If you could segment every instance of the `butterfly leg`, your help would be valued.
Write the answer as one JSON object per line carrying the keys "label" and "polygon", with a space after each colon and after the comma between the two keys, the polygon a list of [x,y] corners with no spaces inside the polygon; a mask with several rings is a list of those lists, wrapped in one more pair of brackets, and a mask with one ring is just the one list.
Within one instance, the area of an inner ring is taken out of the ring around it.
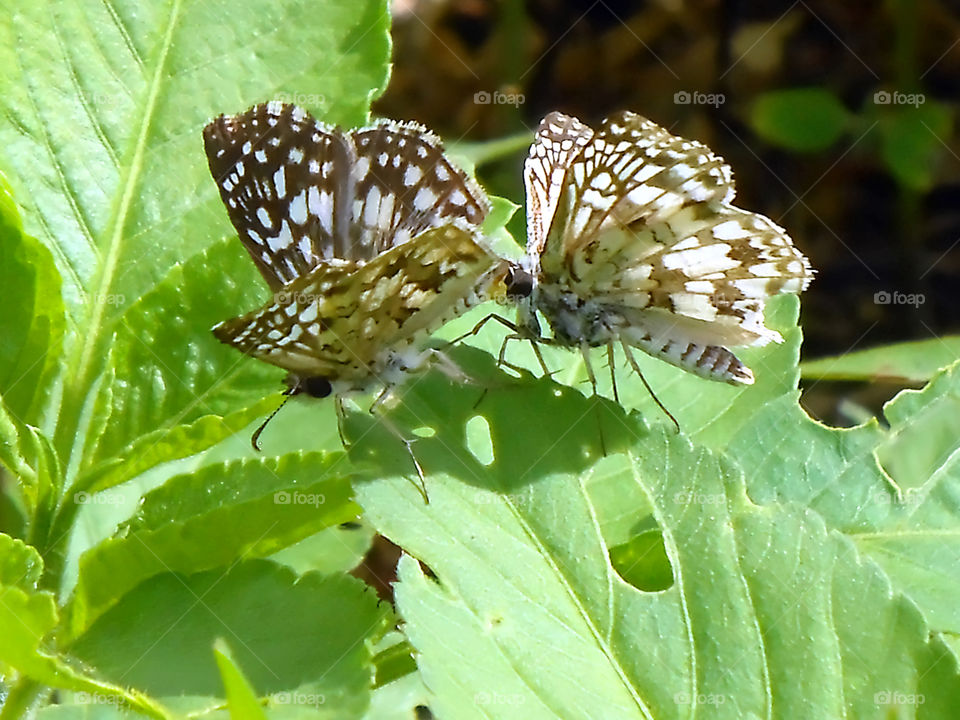
{"label": "butterfly leg", "polygon": [[378,411],[381,405],[387,400],[394,389],[394,385],[386,385],[369,408],[369,413],[376,416],[379,423],[403,444],[411,460],[418,477],[419,483],[413,483],[424,499],[425,503],[429,503],[425,485],[425,476],[421,465],[413,452],[413,444],[415,440],[408,439],[399,428],[383,413]]}
{"label": "butterfly leg", "polygon": [[599,401],[600,397],[598,393],[596,376],[592,367],[589,356],[590,346],[585,343],[580,343],[580,350],[592,389],[592,392],[596,414],[602,456],[607,457],[607,452],[600,413],[601,409]]}
{"label": "butterfly leg", "polygon": [[[429,499],[426,488],[424,471],[413,450],[413,444],[415,441],[406,437],[399,428],[382,413],[377,413],[378,421],[393,435],[403,444],[412,462],[418,478],[419,483],[412,483],[417,489],[423,497],[425,504],[429,504]],[[388,387],[381,393],[381,397],[392,389]],[[371,414],[375,408],[371,406]]]}
{"label": "butterfly leg", "polygon": [[589,358],[589,353],[590,347],[585,343],[581,343],[579,347],[584,363],[585,367],[592,389],[593,395],[597,397],[597,380]]}
{"label": "butterfly leg", "polygon": [[512,331],[515,334],[519,336],[519,329],[515,324],[495,313],[490,313],[483,318],[470,330],[446,344],[442,349],[446,349],[452,346],[468,337],[477,335],[482,328],[491,320],[495,320]]}
{"label": "butterfly leg", "polygon": [[614,346],[612,342],[607,344],[606,351],[607,349],[608,366],[610,371],[612,387],[615,402],[620,404],[619,396],[616,378],[615,366]]}
{"label": "butterfly leg", "polygon": [[475,380],[461,368],[442,350],[434,349],[429,349],[427,353],[432,365],[433,365],[442,373],[451,380],[462,383],[471,383]]}
{"label": "butterfly leg", "polygon": [[342,445],[345,449],[349,449],[350,445],[346,439],[343,431],[346,417],[342,399],[339,395],[334,397],[334,404],[337,420],[338,435]]}
{"label": "butterfly leg", "polygon": [[670,419],[676,427],[677,432],[680,432],[680,426],[677,420],[659,399],[654,392],[646,380],[635,358],[632,353],[628,344],[622,340],[621,344],[627,359],[632,368],[638,375],[654,401],[658,406]]}

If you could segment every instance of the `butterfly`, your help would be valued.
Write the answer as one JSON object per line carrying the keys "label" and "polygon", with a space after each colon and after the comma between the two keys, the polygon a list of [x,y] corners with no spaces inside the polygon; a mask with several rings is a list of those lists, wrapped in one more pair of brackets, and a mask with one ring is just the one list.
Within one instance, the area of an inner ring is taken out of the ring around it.
{"label": "butterfly", "polygon": [[612,361],[614,347],[620,345],[634,371],[641,372],[631,351],[634,347],[701,377],[739,385],[753,384],[755,375],[729,348],[780,342],[783,337],[763,324],[765,300],[779,293],[800,293],[814,277],[808,260],[794,246],[786,231],[767,217],[734,206],[733,172],[723,159],[699,142],[678,137],[638,114],[625,111],[606,118],[595,131],[576,118],[554,111],[539,124],[523,170],[527,205],[527,256],[509,271],[507,294],[519,298],[517,337],[543,341],[538,314],[546,320],[553,334],[546,342],[581,350],[593,388],[597,385],[587,351],[603,345]]}
{"label": "butterfly", "polygon": [[[288,395],[336,396],[339,418],[341,396],[383,385],[385,393],[410,375],[434,364],[454,374],[446,357],[422,344],[441,325],[483,300],[503,278],[508,265],[483,245],[478,229],[491,207],[482,189],[447,158],[438,139],[419,124],[386,120],[346,132],[317,121],[297,105],[274,102],[256,105],[240,115],[218,117],[207,125],[202,135],[209,166],[234,229],[274,295],[263,307],[214,326],[216,338],[252,357],[287,370]],[[252,439],[255,449],[262,425]]]}

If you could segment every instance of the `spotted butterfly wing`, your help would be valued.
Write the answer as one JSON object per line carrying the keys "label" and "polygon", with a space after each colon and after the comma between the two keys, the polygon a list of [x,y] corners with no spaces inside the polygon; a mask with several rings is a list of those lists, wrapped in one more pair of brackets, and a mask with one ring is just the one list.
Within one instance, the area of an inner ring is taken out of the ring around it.
{"label": "spotted butterfly wing", "polygon": [[[809,264],[781,227],[764,216],[733,207],[734,188],[731,168],[703,144],[675,136],[640,115],[624,112],[606,119],[595,132],[574,131],[582,140],[574,155],[565,157],[565,168],[552,203],[536,202],[528,210],[546,207],[554,211],[536,221],[546,229],[542,250],[537,254],[535,307],[548,319],[559,343],[583,347],[623,342],[706,378],[738,384],[753,383],[753,374],[727,347],[763,344],[782,338],[763,324],[764,301],[776,293],[803,291],[813,276]],[[542,122],[527,164],[543,164],[537,145],[564,143],[566,136],[556,128],[577,127],[562,115],[554,112]]]}
{"label": "spotted butterfly wing", "polygon": [[339,259],[365,261],[427,229],[457,218],[478,226],[490,210],[484,192],[445,156],[438,138],[418,124],[382,120],[372,127],[346,133],[318,121],[296,105],[272,102],[255,106],[243,114],[218,117],[203,130],[209,167],[239,238],[274,291],[310,270],[321,260]]}
{"label": "spotted butterfly wing", "polygon": [[406,371],[419,368],[426,358],[416,343],[445,322],[481,300],[506,270],[503,262],[479,243],[477,227],[490,208],[481,189],[447,159],[437,138],[416,124],[387,121],[347,133],[318,122],[300,108],[276,102],[255,106],[242,115],[216,118],[203,132],[208,161],[231,219],[244,245],[274,292],[274,299],[260,310],[215,326],[216,337],[246,353],[292,372],[291,386],[307,378],[324,378],[336,393],[364,389],[377,379],[392,385]]}
{"label": "spotted butterfly wing", "polygon": [[483,301],[489,288],[504,274],[503,262],[476,242],[469,228],[451,224],[425,231],[413,239],[390,248],[367,263],[319,264],[316,269],[285,286],[265,308],[220,324],[215,330],[217,337],[249,355],[291,371],[296,377],[327,377],[334,393],[365,389],[373,380],[387,386],[400,382],[405,374],[423,366],[430,351],[422,351],[413,341],[430,334],[471,306]]}

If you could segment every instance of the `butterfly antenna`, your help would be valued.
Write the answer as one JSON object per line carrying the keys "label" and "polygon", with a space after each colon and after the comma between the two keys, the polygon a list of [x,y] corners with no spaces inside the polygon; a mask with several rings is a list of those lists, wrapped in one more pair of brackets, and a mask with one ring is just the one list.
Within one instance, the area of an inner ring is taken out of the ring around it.
{"label": "butterfly antenna", "polygon": [[264,421],[251,436],[251,442],[253,449],[257,452],[261,452],[261,449],[259,445],[259,438],[267,425],[280,411],[290,399],[294,393],[289,390],[284,392],[285,398],[281,403]]}
{"label": "butterfly antenna", "polygon": [[674,416],[659,399],[645,378],[636,360],[630,351],[627,344],[623,341],[622,346],[628,361],[643,383],[646,389],[654,401],[663,412],[674,424],[678,433],[682,431],[677,420]]}

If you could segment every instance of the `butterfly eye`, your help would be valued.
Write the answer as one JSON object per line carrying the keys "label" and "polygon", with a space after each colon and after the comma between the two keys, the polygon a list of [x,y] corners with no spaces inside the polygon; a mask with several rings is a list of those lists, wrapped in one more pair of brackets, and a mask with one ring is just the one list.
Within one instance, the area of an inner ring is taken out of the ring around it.
{"label": "butterfly eye", "polygon": [[506,276],[505,281],[508,296],[515,299],[521,299],[529,297],[533,289],[533,278],[531,274],[518,266],[515,266],[510,268]]}
{"label": "butterfly eye", "polygon": [[313,376],[302,379],[300,386],[302,391],[314,398],[323,398],[329,396],[332,391],[331,384],[327,378],[316,376]]}

